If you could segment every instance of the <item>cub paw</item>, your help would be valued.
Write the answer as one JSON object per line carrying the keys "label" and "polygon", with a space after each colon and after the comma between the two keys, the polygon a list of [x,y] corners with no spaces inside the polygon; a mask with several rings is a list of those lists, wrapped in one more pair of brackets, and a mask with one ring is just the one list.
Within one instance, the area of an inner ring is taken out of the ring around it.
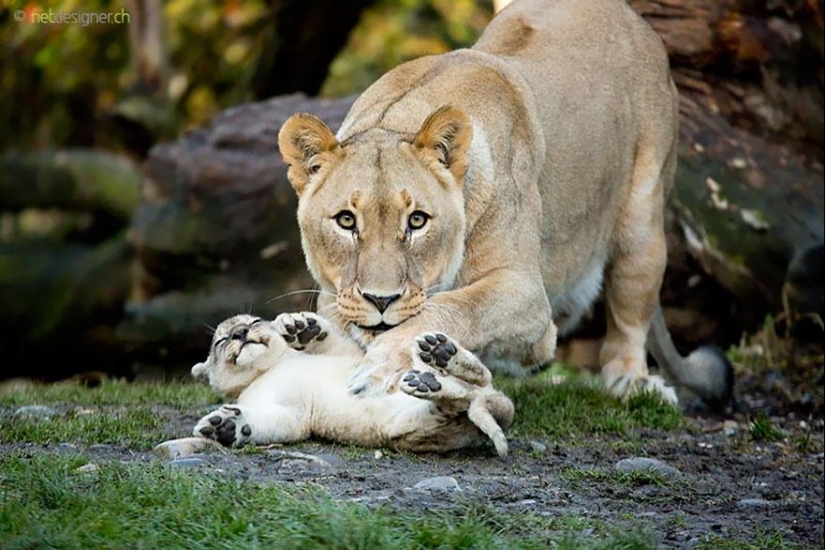
{"label": "cub paw", "polygon": [[193,431],[194,436],[214,440],[227,447],[241,447],[250,442],[252,434],[252,428],[246,421],[240,408],[226,405],[203,417],[196,425]]}
{"label": "cub paw", "polygon": [[458,351],[456,344],[449,338],[445,335],[440,333],[425,333],[416,338],[416,344],[418,348],[418,358],[426,364],[446,369],[456,355]]}
{"label": "cub paw", "polygon": [[413,369],[404,374],[401,381],[401,390],[410,395],[415,395],[419,396],[423,394],[430,394],[438,392],[442,389],[442,384],[437,378],[434,373],[427,371],[423,372],[417,369]]}
{"label": "cub paw", "polygon": [[329,336],[330,328],[326,320],[312,313],[303,312],[301,313],[284,313],[279,315],[274,322],[275,329],[289,346],[295,350],[312,352],[322,342]]}
{"label": "cub paw", "polygon": [[412,347],[413,363],[423,364],[440,369],[465,382],[484,387],[490,383],[491,375],[488,370],[477,357],[447,336],[441,333],[424,333],[417,337]]}
{"label": "cub paw", "polygon": [[613,383],[609,385],[608,390],[611,394],[622,399],[627,399],[632,396],[642,393],[649,393],[657,396],[666,403],[674,406],[678,405],[678,398],[673,387],[669,386],[662,377],[655,375],[636,377],[628,375],[623,375],[616,379]]}

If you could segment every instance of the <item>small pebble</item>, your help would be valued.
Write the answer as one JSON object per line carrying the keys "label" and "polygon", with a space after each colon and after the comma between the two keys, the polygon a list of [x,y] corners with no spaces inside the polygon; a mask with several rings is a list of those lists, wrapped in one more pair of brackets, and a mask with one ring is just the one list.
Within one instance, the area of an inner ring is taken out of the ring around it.
{"label": "small pebble", "polygon": [[157,445],[153,448],[153,452],[161,456],[172,459],[179,459],[188,457],[200,452],[208,448],[213,448],[224,449],[216,442],[209,439],[194,437],[185,438],[166,441]]}
{"label": "small pebble", "polygon": [[646,457],[633,457],[620,460],[615,466],[616,469],[623,472],[653,471],[666,477],[673,477],[678,476],[682,473],[677,469],[657,459]]}
{"label": "small pebble", "polygon": [[741,509],[766,508],[771,506],[771,502],[767,500],[760,498],[750,498],[746,499],[742,499],[737,502],[737,506]]}
{"label": "small pebble", "polygon": [[544,454],[547,450],[547,446],[539,441],[532,440],[529,442],[530,450],[535,453]]}
{"label": "small pebble", "polygon": [[456,479],[451,476],[439,476],[437,477],[427,478],[420,481],[413,485],[413,489],[421,490],[440,491],[462,491]]}
{"label": "small pebble", "polygon": [[93,463],[89,463],[75,469],[75,473],[91,473],[99,470],[99,466]]}
{"label": "small pebble", "polygon": [[166,462],[171,466],[181,468],[196,468],[201,466],[206,465],[206,461],[200,458],[179,458]]}
{"label": "small pebble", "polygon": [[731,437],[737,434],[739,425],[736,421],[730,420],[725,420],[723,424],[723,432],[726,437]]}

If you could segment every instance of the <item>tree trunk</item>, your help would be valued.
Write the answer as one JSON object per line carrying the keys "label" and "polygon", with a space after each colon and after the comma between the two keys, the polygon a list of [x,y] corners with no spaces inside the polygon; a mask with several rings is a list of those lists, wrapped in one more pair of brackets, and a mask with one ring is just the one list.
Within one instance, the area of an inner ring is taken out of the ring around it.
{"label": "tree trunk", "polygon": [[362,13],[374,0],[320,0],[314,1],[292,0],[271,0],[269,4],[277,24],[265,38],[265,44],[251,86],[256,98],[261,99],[298,92],[314,95],[318,93],[327,75],[328,69],[334,58],[345,44],[350,33],[357,23]]}

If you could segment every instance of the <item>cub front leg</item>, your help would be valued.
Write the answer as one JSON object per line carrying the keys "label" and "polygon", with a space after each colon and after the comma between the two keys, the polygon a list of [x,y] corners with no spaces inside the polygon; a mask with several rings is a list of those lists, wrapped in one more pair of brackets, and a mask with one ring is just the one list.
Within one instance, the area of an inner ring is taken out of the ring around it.
{"label": "cub front leg", "polygon": [[227,447],[242,447],[252,440],[252,427],[248,424],[241,408],[236,406],[224,405],[219,409],[204,416],[196,425],[192,431],[195,436],[214,440]]}
{"label": "cub front leg", "polygon": [[361,349],[345,335],[322,316],[309,312],[301,312],[299,313],[283,313],[277,316],[273,323],[274,328],[288,346],[295,350],[313,354],[322,354],[331,353],[343,355],[354,354],[362,354]]}
{"label": "cub front leg", "polygon": [[215,440],[225,446],[239,448],[249,444],[263,445],[277,443],[288,443],[306,439],[309,435],[309,430],[298,410],[263,400],[258,404],[224,405],[218,409],[204,416],[193,429],[194,436]]}

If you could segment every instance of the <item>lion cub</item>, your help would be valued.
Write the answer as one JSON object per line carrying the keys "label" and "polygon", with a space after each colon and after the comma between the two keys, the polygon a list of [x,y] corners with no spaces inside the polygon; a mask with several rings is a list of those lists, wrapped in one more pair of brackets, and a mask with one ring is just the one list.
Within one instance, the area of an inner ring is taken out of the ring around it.
{"label": "lion cub", "polygon": [[235,404],[223,406],[202,418],[193,429],[194,435],[215,440],[226,446],[296,442],[314,436],[336,441],[371,446],[389,446],[401,450],[442,452],[484,444],[484,434],[492,440],[499,457],[507,456],[508,448],[503,431],[512,423],[514,412],[512,401],[492,387],[490,371],[471,353],[441,333],[422,333],[411,346],[413,368],[405,373],[398,392],[364,398],[351,395],[348,390],[348,380],[363,359],[364,351],[323,318],[312,313],[280,314],[273,322],[246,315],[238,315],[224,321],[217,328],[207,360],[192,367],[193,377],[207,379],[212,388],[226,398],[237,400]]}

